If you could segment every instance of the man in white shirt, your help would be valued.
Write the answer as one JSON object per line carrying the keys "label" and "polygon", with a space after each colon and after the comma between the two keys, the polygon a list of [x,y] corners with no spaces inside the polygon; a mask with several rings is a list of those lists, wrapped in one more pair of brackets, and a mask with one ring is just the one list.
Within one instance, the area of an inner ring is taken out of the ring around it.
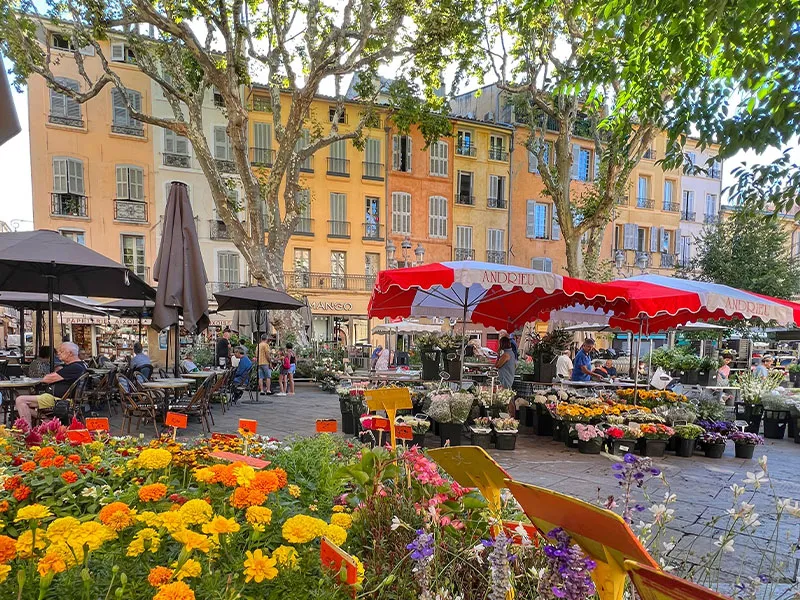
{"label": "man in white shirt", "polygon": [[556,365],[556,376],[564,380],[570,380],[573,369],[573,363],[569,355],[569,350],[564,350],[561,355],[557,358]]}

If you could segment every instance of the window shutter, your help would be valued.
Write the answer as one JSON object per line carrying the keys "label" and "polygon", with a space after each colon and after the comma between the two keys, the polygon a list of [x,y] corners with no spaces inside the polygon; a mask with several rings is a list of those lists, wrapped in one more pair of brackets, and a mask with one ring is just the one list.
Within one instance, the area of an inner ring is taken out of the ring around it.
{"label": "window shutter", "polygon": [[406,136],[406,172],[412,172],[412,140],[410,136]]}
{"label": "window shutter", "polygon": [[143,169],[135,168],[128,169],[128,174],[130,186],[130,198],[136,200],[144,200],[143,171]]}
{"label": "window shutter", "polygon": [[636,250],[637,228],[637,224],[628,223],[624,225],[624,232],[623,249],[628,250]]}
{"label": "window shutter", "polygon": [[535,210],[536,204],[535,200],[526,200],[526,237],[531,238],[535,238]]}
{"label": "window shutter", "polygon": [[121,199],[127,199],[129,195],[128,167],[116,166],[116,198]]}
{"label": "window shutter", "polygon": [[254,123],[254,147],[260,149],[270,149],[271,138],[269,128],[269,124],[265,123]]}
{"label": "window shutter", "polygon": [[183,136],[176,135],[175,148],[175,153],[183,155],[189,155],[189,139]]}
{"label": "window shutter", "polygon": [[551,208],[552,214],[552,227],[551,240],[561,240],[561,235],[560,225],[558,221],[557,214],[557,210],[555,204],[552,204]]}
{"label": "window shutter", "polygon": [[670,253],[670,238],[669,234],[670,232],[663,227],[660,228],[661,250],[662,253]]}
{"label": "window shutter", "polygon": [[52,89],[50,91],[50,114],[56,116],[66,116],[66,96]]}
{"label": "window shutter", "polygon": [[528,173],[539,173],[538,164],[538,159],[536,155],[528,149]]}
{"label": "window shutter", "polygon": [[53,193],[65,193],[68,191],[66,159],[58,158],[53,158]]}
{"label": "window shutter", "polygon": [[650,252],[658,252],[659,248],[660,241],[660,237],[659,233],[660,229],[658,226],[650,226]]}
{"label": "window shutter", "polygon": [[596,152],[594,154],[593,178],[595,182],[600,178],[601,161],[601,155]]}
{"label": "window shutter", "polygon": [[67,168],[69,192],[81,195],[84,195],[84,183],[83,166],[82,162],[74,159],[67,159]]}
{"label": "window shutter", "polygon": [[214,127],[214,158],[222,160],[228,160],[227,143],[227,134],[225,128],[220,126]]}
{"label": "window shutter", "polygon": [[113,120],[114,124],[124,126],[128,124],[128,111],[121,91],[117,89],[113,89],[112,92]]}
{"label": "window shutter", "polygon": [[572,162],[570,172],[570,179],[579,179],[580,153],[580,146],[576,144],[572,144]]}
{"label": "window shutter", "polygon": [[398,135],[394,135],[392,138],[392,170],[400,170],[400,141]]}
{"label": "window shutter", "polygon": [[[141,112],[141,94],[137,92],[133,91],[128,91],[128,98],[132,107],[134,111]],[[137,127],[142,126],[140,122],[132,117],[126,107],[126,115],[128,119],[130,127]]]}
{"label": "window shutter", "polygon": [[489,175],[489,182],[488,197],[490,201],[493,200],[496,202],[498,198],[497,194],[498,188],[498,184],[499,178],[495,175]]}
{"label": "window shutter", "polygon": [[125,47],[124,43],[111,43],[111,60],[115,62],[125,62]]}
{"label": "window shutter", "polygon": [[175,133],[168,129],[164,129],[164,153],[176,153]]}

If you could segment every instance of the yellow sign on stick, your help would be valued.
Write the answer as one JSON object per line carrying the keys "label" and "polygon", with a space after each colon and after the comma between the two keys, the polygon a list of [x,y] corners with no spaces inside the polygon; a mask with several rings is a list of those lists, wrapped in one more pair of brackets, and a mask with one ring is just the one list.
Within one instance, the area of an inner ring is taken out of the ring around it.
{"label": "yellow sign on stick", "polygon": [[499,513],[501,507],[500,490],[506,487],[506,481],[511,478],[506,472],[483,448],[476,446],[459,446],[432,449],[428,451],[429,456],[459,484],[464,487],[478,488],[487,501],[490,509],[494,513]]}
{"label": "yellow sign on stick", "polygon": [[624,562],[624,567],[627,571],[641,600],[729,600],[731,598],[694,583],[657,569],[628,560]]}
{"label": "yellow sign on stick", "polygon": [[602,600],[622,600],[626,581],[625,560],[634,560],[653,569],[658,569],[658,565],[641,544],[626,522],[617,514],[564,494],[508,479],[507,486],[537,529],[545,534],[556,528],[562,529],[598,564],[592,574],[598,594]]}
{"label": "yellow sign on stick", "polygon": [[395,423],[397,411],[401,409],[410,409],[413,407],[411,399],[410,389],[404,388],[385,388],[370,390],[365,390],[365,398],[368,408],[373,411],[377,411],[382,410],[386,412],[389,422],[392,449],[396,447],[396,436]]}

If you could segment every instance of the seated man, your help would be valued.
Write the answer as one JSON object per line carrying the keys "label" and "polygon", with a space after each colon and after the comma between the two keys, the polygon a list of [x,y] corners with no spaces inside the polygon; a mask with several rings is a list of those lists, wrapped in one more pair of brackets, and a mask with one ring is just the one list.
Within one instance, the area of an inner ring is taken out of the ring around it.
{"label": "seated man", "polygon": [[[613,363],[613,359],[606,359],[602,365],[602,366],[598,364],[594,371],[604,377],[610,377],[612,378],[617,377],[617,371]],[[595,361],[598,363],[601,361]]]}
{"label": "seated man", "polygon": [[200,371],[193,359],[193,352],[188,352],[185,357],[181,364],[181,366],[189,373],[196,372]]}
{"label": "seated man", "polygon": [[[238,388],[249,383],[250,373],[252,362],[247,355],[247,348],[244,346],[238,346],[235,350],[235,356],[239,360],[233,379],[233,383],[234,387]],[[236,389],[234,393],[234,400],[238,400],[243,394],[243,390]]]}
{"label": "seated man", "polygon": [[79,349],[77,345],[71,342],[64,342],[59,346],[57,353],[63,364],[53,372],[44,376],[43,383],[52,384],[53,394],[48,393],[37,395],[22,395],[17,397],[15,403],[16,409],[20,417],[30,425],[32,424],[32,410],[53,408],[57,399],[62,398],[71,385],[87,371],[87,367],[79,358]]}
{"label": "seated man", "polygon": [[134,355],[131,359],[130,366],[132,370],[139,370],[143,366],[147,365],[151,365],[151,362],[149,356],[143,353],[143,348],[140,342],[135,342],[133,347]]}

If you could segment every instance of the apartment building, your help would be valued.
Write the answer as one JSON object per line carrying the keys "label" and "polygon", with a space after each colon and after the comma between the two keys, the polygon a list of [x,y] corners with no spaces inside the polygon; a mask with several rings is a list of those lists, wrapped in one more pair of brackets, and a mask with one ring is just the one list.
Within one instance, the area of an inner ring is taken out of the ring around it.
{"label": "apartment building", "polygon": [[681,179],[680,214],[680,229],[676,251],[679,266],[688,266],[697,253],[697,240],[705,225],[716,222],[720,214],[720,208],[722,168],[720,163],[714,160],[719,149],[715,145],[705,149],[699,149],[697,140],[689,138],[685,151],[690,162],[699,168],[682,173]]}

